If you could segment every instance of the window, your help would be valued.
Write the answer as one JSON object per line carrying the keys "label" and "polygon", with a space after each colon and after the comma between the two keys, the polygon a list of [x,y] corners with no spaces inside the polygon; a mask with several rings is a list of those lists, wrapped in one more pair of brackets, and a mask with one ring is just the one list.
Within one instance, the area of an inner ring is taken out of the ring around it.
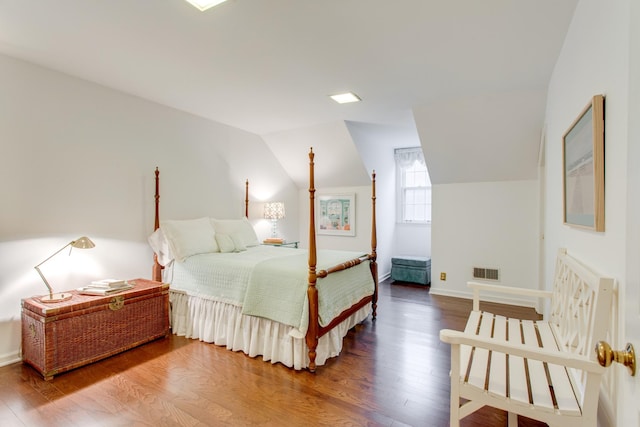
{"label": "window", "polygon": [[398,222],[405,223],[431,223],[431,184],[421,147],[415,147],[413,148],[403,148],[395,150],[396,174],[396,183],[398,203],[397,204],[397,214]]}

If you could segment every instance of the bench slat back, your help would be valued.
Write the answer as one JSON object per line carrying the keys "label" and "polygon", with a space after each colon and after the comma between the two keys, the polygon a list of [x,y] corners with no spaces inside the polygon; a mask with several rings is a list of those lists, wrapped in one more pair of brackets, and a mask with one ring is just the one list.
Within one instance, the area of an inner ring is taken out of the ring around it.
{"label": "bench slat back", "polygon": [[[565,351],[587,357],[591,360],[596,360],[595,342],[605,339],[610,322],[610,312],[614,283],[613,279],[600,276],[574,258],[567,254],[565,249],[561,249],[556,259],[556,270],[554,275],[553,292],[549,322],[555,326],[554,331],[559,344]],[[586,376],[581,372],[573,372],[573,377],[582,392],[584,389]]]}

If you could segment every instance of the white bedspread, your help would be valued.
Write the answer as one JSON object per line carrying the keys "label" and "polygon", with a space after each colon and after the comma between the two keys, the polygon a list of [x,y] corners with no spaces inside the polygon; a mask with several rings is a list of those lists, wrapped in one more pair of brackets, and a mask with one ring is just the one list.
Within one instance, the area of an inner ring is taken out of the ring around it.
{"label": "white bedspread", "polygon": [[[283,247],[257,246],[239,253],[216,253],[191,256],[181,263],[174,263],[171,288],[205,299],[227,303],[242,308],[243,314],[266,318],[294,327],[304,336],[308,325],[308,307],[307,292],[308,278],[307,251]],[[374,284],[369,269],[369,261],[318,280],[317,285],[319,297],[319,318],[321,326],[326,326],[329,322],[347,308],[373,292]],[[342,262],[356,258],[362,254],[357,252],[320,250],[317,257],[318,261],[317,270],[330,268]]]}
{"label": "white bedspread", "polygon": [[168,280],[172,289],[184,291],[191,295],[227,303],[241,307],[245,297],[246,288],[255,265],[262,261],[270,258],[294,255],[299,254],[299,250],[290,248],[267,246],[257,246],[238,253],[209,253],[190,256],[183,262],[173,262]]}
{"label": "white bedspread", "polygon": [[[308,326],[308,255],[305,250],[296,255],[271,259],[257,263],[250,278],[243,306],[243,313],[266,318],[294,327],[305,333]],[[374,284],[369,268],[369,263],[365,262],[344,271],[334,273],[317,281],[319,308],[319,319],[321,326],[325,326],[340,313],[373,292]],[[317,271],[330,268],[339,264],[357,258],[363,254],[355,252],[319,250],[317,256],[318,260]]]}

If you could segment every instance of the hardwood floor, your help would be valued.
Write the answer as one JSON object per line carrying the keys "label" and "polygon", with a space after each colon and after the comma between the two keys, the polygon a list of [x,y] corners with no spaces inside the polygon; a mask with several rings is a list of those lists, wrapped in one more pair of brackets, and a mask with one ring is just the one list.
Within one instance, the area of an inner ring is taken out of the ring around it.
{"label": "hardwood floor", "polygon": [[[463,329],[471,305],[471,301],[431,295],[425,287],[386,282],[381,283],[377,321],[368,319],[345,337],[343,353],[318,369],[316,374],[288,369],[205,343],[174,336],[153,342],[102,361],[58,376],[46,383],[31,367],[18,363],[0,368],[0,426],[215,426],[219,425],[264,426],[447,426],[449,418],[449,347],[439,341],[439,330],[443,328]],[[505,412],[484,408],[463,420],[462,426],[506,426]],[[484,308],[507,315],[534,318],[533,310],[487,303]],[[541,426],[545,424],[521,418],[519,426]]]}

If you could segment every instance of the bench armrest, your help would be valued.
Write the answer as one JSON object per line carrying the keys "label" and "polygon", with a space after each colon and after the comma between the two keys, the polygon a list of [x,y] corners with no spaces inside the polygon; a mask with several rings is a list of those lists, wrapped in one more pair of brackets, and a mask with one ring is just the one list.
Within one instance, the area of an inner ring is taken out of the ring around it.
{"label": "bench armrest", "polygon": [[467,345],[482,348],[507,354],[554,364],[600,374],[604,373],[605,368],[601,366],[595,361],[591,360],[584,356],[568,353],[563,351],[527,346],[493,338],[485,338],[475,335],[453,330],[445,329],[440,331],[440,337],[441,341],[454,345]]}
{"label": "bench armrest", "polygon": [[470,281],[466,284],[473,290],[473,311],[479,311],[480,291],[485,291],[497,293],[510,294],[540,298],[552,298],[552,291],[546,291],[523,288],[511,287]]}

